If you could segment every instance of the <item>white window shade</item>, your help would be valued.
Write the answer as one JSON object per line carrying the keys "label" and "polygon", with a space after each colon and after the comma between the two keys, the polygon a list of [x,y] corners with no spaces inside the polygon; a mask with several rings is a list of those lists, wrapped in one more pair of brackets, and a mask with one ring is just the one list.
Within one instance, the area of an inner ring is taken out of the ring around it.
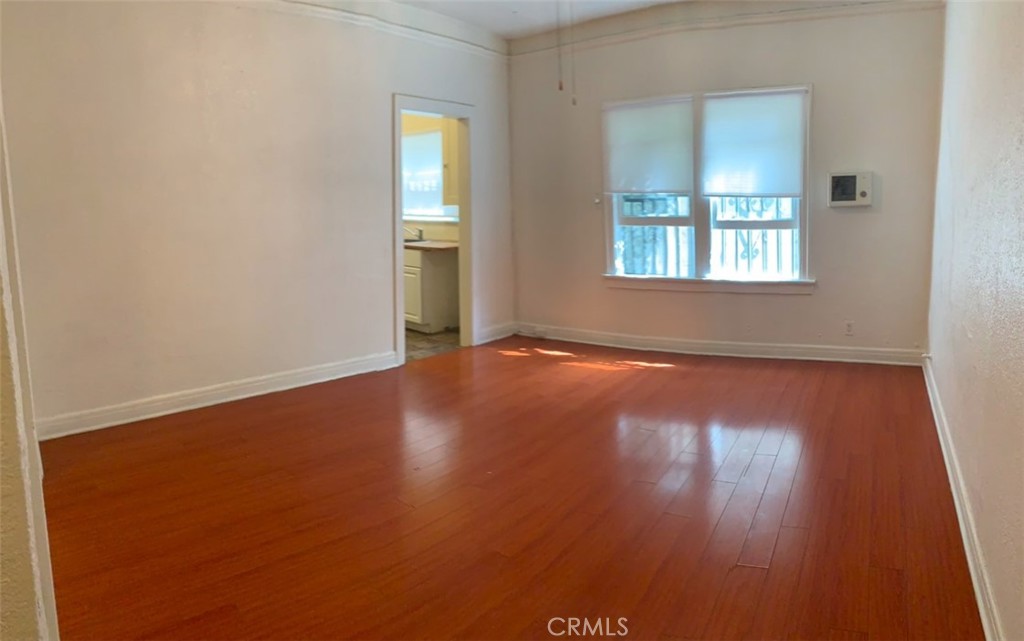
{"label": "white window shade", "polygon": [[693,106],[689,99],[641,105],[625,105],[608,108],[605,112],[605,150],[607,162],[606,191],[610,193],[691,193],[693,188]]}
{"label": "white window shade", "polygon": [[806,91],[796,92],[765,94],[749,94],[707,97],[704,104],[703,174],[702,181],[704,196],[763,196],[798,197],[803,193],[804,109]]}
{"label": "white window shade", "polygon": [[443,147],[442,132],[432,132],[402,135],[401,152],[403,215],[410,216],[438,216],[443,214]]}

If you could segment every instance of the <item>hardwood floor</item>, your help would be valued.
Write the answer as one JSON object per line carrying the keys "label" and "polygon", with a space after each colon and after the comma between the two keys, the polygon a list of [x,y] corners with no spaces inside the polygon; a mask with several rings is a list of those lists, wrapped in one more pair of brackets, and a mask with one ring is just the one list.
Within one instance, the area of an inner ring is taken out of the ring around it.
{"label": "hardwood floor", "polygon": [[[550,619],[586,618],[591,631],[618,632],[622,616],[630,639],[983,639],[948,482],[919,368],[682,356],[514,338],[410,363],[402,369],[364,375],[43,443],[46,496],[62,638],[68,639],[548,639]],[[566,635],[570,621],[554,620],[551,630]]]}

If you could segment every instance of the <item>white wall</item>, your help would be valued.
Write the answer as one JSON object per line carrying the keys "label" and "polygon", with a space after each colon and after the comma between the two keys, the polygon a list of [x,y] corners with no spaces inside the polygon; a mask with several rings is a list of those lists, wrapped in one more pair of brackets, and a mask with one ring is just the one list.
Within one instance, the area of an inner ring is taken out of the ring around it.
{"label": "white wall", "polygon": [[952,453],[956,487],[969,525],[967,541],[982,569],[982,601],[990,603],[989,639],[1024,639],[1024,362],[1024,70],[1024,4],[1017,2],[950,2],[948,7],[930,318],[932,394],[941,402],[940,425]]}
{"label": "white wall", "polygon": [[[444,19],[401,5],[377,3],[350,14],[281,3],[281,2],[9,3],[3,21],[3,68],[15,209],[19,229],[29,353],[37,416],[43,428],[68,429],[113,418],[121,421],[161,403],[157,397],[327,364],[341,364],[393,351],[392,95],[397,92],[475,105],[477,117],[471,124],[473,216],[475,326],[479,332],[513,321],[508,152],[507,69],[502,42],[454,30],[458,40],[423,33]],[[114,413],[102,409],[129,403]]]}
{"label": "white wall", "polygon": [[[638,26],[644,15],[622,18],[619,31],[640,30],[615,37],[615,18],[604,20],[581,38],[574,55],[578,106],[571,106],[569,91],[557,92],[557,57],[550,36],[511,43],[512,154],[518,310],[520,322],[561,328],[692,341],[732,341],[778,345],[838,346],[855,356],[859,347],[921,355],[925,344],[935,157],[937,145],[943,18],[940,5],[912,3],[901,8],[823,9],[801,3],[772,6],[773,14],[756,2],[669,5],[675,27],[654,19]],[[601,278],[605,270],[605,221],[603,208],[592,203],[602,189],[601,107],[606,102],[698,91],[807,84],[813,85],[810,168],[810,272],[818,284],[811,296],[692,293],[613,289]],[[862,168],[876,172],[875,206],[865,209],[829,210],[825,196],[828,171]],[[566,47],[563,66],[567,88],[571,83],[572,53]],[[855,321],[855,336],[845,337],[844,320]],[[761,15],[728,18],[726,11]],[[692,10],[692,23],[675,14]]]}

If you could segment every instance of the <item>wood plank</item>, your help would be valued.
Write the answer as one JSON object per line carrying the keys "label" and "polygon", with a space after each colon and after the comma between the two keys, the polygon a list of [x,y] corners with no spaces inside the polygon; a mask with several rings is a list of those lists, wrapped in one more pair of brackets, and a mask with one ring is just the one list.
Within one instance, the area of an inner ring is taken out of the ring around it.
{"label": "wood plank", "polygon": [[737,565],[730,569],[717,596],[713,611],[700,637],[704,639],[736,640],[743,639],[745,634],[752,625],[756,614],[757,605],[767,574],[767,569]]}
{"label": "wood plank", "polygon": [[887,371],[885,375],[885,383],[879,405],[892,408],[887,416],[874,418],[881,424],[873,426],[872,461],[873,461],[871,531],[871,566],[878,568],[904,569],[906,563],[903,532],[904,528],[902,502],[903,488],[898,437],[897,433],[908,421],[908,411],[906,405],[899,402],[899,385],[896,371]]}
{"label": "wood plank", "polygon": [[662,638],[670,635],[665,630],[684,599],[683,593],[689,588],[689,578],[700,559],[706,546],[717,526],[735,488],[732,484],[708,480],[708,494],[702,510],[687,519],[687,524],[666,561],[651,581],[636,607],[629,616],[630,635],[638,639]]}
{"label": "wood plank", "polygon": [[886,568],[871,567],[870,572],[870,597],[869,606],[870,616],[868,634],[869,639],[881,641],[901,641],[909,639],[909,632],[907,614],[908,609],[905,577],[903,571]]}
{"label": "wood plank", "polygon": [[764,455],[756,455],[732,495],[699,562],[687,582],[687,588],[683,593],[675,619],[666,630],[670,634],[686,638],[699,638],[711,618],[716,601],[731,570],[735,565],[776,457]]}
{"label": "wood plank", "polygon": [[757,605],[754,618],[744,637],[751,641],[767,639],[785,639],[789,628],[789,616],[797,587],[807,543],[808,530],[804,528],[788,528],[782,527],[779,533],[777,545]]}
{"label": "wood plank", "polygon": [[737,562],[741,565],[768,568],[771,562],[794,478],[801,451],[801,443],[797,432],[788,432],[778,450],[778,454],[766,487]]}

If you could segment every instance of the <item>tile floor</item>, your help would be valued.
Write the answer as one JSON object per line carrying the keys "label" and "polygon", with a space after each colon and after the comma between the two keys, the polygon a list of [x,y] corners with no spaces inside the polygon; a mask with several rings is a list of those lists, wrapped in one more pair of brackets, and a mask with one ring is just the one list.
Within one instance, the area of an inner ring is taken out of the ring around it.
{"label": "tile floor", "polygon": [[414,330],[406,329],[406,362],[445,353],[459,348],[459,330],[431,334],[420,333]]}

